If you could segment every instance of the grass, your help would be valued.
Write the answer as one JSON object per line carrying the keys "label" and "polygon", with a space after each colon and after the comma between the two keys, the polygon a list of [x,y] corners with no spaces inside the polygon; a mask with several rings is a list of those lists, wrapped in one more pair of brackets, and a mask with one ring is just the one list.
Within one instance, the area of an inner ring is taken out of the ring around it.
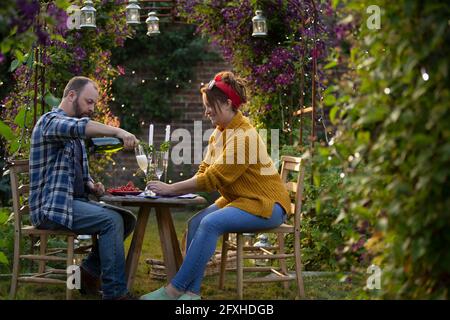
{"label": "grass", "polygon": [[[365,280],[361,277],[353,277],[351,282],[347,281],[341,282],[337,276],[327,275],[325,276],[304,276],[306,297],[310,299],[364,299],[377,298],[372,294],[363,290]],[[155,215],[152,213],[149,220],[143,245],[142,252],[132,293],[138,296],[157,289],[165,284],[165,281],[156,280],[150,277],[150,266],[145,263],[146,258],[162,259],[159,237]],[[294,282],[289,282],[289,289],[285,291],[282,283],[244,284],[244,299],[261,300],[296,299],[296,287]],[[228,272],[224,290],[219,290],[217,286],[219,276],[215,275],[205,277],[202,286],[202,295],[204,299],[213,300],[224,300],[237,299],[236,286],[236,278],[234,272]],[[65,288],[61,286],[26,284],[20,284],[16,299],[44,300],[57,300],[65,298]],[[195,211],[174,211],[173,216],[175,228],[180,239],[184,232],[187,221]],[[8,299],[10,278],[4,276],[0,281],[0,300]],[[87,299],[96,299],[96,297],[81,296],[78,292],[74,292],[74,299],[78,300]],[[125,244],[127,249],[132,238],[129,237]]]}

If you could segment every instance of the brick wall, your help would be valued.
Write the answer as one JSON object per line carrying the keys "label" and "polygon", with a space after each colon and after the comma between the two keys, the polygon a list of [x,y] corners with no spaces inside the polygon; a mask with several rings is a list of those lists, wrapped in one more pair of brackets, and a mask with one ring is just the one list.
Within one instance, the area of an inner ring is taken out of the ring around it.
{"label": "brick wall", "polygon": [[[202,82],[207,83],[218,72],[224,70],[230,70],[231,68],[228,64],[222,61],[208,61],[200,62],[194,69],[193,76],[188,87],[184,89],[180,89],[173,95],[170,107],[174,115],[170,122],[159,123],[151,121],[154,125],[154,143],[157,147],[164,141],[165,133],[165,128],[168,123],[171,127],[171,133],[177,129],[185,129],[189,131],[192,137],[191,150],[194,150],[193,139],[194,141],[194,121],[202,121],[202,135],[208,129],[212,128],[210,121],[203,116],[203,107],[201,95],[199,89]],[[134,152],[119,152],[114,156],[115,164],[106,169],[111,177],[105,181],[107,186],[117,186],[125,184],[129,181],[134,181],[137,185],[142,184],[142,176],[136,162]],[[192,176],[198,170],[198,164],[194,164],[194,156],[192,151],[190,164],[176,165],[170,162],[167,179],[173,182],[186,179]],[[138,138],[148,142],[149,119],[140,119],[146,122]],[[204,149],[207,144],[207,136],[202,145]],[[172,141],[172,146],[178,144],[178,141]]]}

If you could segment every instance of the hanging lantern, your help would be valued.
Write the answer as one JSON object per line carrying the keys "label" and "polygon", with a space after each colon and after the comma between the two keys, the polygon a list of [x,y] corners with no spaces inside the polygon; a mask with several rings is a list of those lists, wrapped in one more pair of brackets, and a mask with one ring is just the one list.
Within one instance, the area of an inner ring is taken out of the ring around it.
{"label": "hanging lantern", "polygon": [[93,2],[91,0],[88,0],[84,1],[84,7],[81,8],[80,23],[80,27],[83,28],[96,28],[96,10],[93,6]]}
{"label": "hanging lantern", "polygon": [[152,11],[148,13],[148,18],[146,19],[147,29],[148,30],[147,34],[148,36],[152,36],[160,34],[159,27],[159,19],[156,15],[156,13]]}
{"label": "hanging lantern", "polygon": [[252,36],[255,37],[263,37],[267,36],[267,26],[266,19],[263,15],[262,17],[262,11],[257,9],[256,14],[257,15],[252,18],[253,27],[253,31]]}
{"label": "hanging lantern", "polygon": [[139,2],[136,0],[129,0],[129,3],[126,8],[126,23],[129,24],[140,24],[140,19],[139,10],[141,9],[139,5],[137,3]]}

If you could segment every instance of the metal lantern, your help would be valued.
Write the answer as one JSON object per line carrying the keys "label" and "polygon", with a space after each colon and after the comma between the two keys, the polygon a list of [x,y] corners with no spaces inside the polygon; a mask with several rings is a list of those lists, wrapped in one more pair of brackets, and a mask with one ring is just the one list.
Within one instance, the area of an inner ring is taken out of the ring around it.
{"label": "metal lantern", "polygon": [[130,0],[129,3],[126,8],[126,23],[129,24],[140,24],[140,19],[139,10],[141,9],[139,5],[137,3],[139,2],[136,0]]}
{"label": "metal lantern", "polygon": [[96,28],[96,10],[93,6],[93,2],[91,0],[88,0],[84,1],[84,7],[81,8],[80,23],[80,27],[83,28]]}
{"label": "metal lantern", "polygon": [[148,18],[146,19],[147,29],[148,30],[147,34],[148,36],[152,36],[160,34],[159,27],[159,18],[157,17],[155,12],[149,12],[148,14]]}
{"label": "metal lantern", "polygon": [[266,18],[262,15],[262,11],[257,9],[256,14],[257,15],[252,18],[253,27],[253,31],[252,36],[255,37],[262,37],[267,36],[267,25]]}

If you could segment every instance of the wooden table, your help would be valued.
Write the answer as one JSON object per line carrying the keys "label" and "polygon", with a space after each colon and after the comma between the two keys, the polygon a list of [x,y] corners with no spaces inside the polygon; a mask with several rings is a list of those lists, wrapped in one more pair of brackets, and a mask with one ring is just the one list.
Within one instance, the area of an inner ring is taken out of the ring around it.
{"label": "wooden table", "polygon": [[191,205],[207,204],[207,201],[201,196],[191,199],[169,198],[160,198],[154,199],[132,196],[117,196],[107,195],[100,198],[101,201],[121,206],[126,206],[139,207],[136,226],[126,260],[126,268],[127,286],[130,291],[133,285],[140,256],[144,237],[149,215],[151,208],[155,208],[161,246],[168,280],[172,279],[181,266],[183,260],[179,244],[171,215],[170,208]]}

